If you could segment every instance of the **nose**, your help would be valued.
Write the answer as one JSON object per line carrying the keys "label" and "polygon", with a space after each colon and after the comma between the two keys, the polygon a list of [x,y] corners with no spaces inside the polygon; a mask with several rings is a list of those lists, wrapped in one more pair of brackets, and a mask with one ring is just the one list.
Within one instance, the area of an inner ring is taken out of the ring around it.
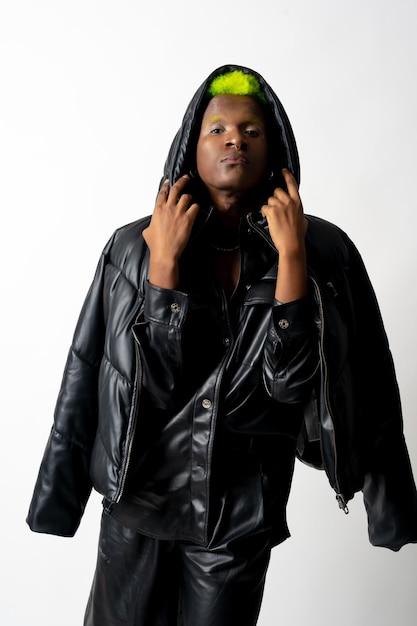
{"label": "nose", "polygon": [[247,149],[247,143],[244,138],[239,131],[234,133],[230,134],[226,142],[227,147],[232,147],[238,151]]}

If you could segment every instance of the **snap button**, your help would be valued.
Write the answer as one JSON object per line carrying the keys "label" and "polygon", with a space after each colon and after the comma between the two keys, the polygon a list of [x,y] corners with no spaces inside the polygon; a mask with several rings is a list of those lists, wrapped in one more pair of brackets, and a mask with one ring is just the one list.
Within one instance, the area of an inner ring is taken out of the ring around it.
{"label": "snap button", "polygon": [[287,319],[284,318],[279,320],[278,325],[281,329],[287,329],[289,326],[290,325]]}
{"label": "snap button", "polygon": [[212,403],[210,399],[206,398],[204,400],[203,398],[202,404],[203,408],[208,409],[210,409],[212,407]]}
{"label": "snap button", "polygon": [[175,303],[172,303],[170,307],[172,312],[174,313],[178,313],[180,310],[180,305],[178,303],[174,302]]}

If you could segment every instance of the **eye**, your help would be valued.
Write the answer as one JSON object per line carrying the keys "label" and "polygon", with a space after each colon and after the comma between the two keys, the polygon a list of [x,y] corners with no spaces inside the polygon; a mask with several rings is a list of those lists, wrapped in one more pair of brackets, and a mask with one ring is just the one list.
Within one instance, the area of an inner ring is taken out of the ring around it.
{"label": "eye", "polygon": [[245,132],[246,134],[252,137],[257,137],[260,135],[260,131],[258,129],[250,128],[249,128],[245,130]]}
{"label": "eye", "polygon": [[211,129],[210,130],[210,134],[220,134],[223,130],[223,129],[219,127],[215,127]]}

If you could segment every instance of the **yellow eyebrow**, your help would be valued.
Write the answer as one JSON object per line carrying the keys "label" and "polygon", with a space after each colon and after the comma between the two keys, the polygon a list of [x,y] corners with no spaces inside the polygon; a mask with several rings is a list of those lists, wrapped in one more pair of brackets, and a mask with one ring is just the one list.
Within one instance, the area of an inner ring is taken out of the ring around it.
{"label": "yellow eyebrow", "polygon": [[[244,123],[244,124],[251,123],[259,125],[261,125],[261,127],[264,123],[262,119],[255,116],[250,116]],[[220,115],[215,115],[208,118],[206,119],[204,123],[205,126],[218,122],[222,119]]]}
{"label": "yellow eyebrow", "polygon": [[248,118],[247,123],[253,123],[259,125],[263,125],[264,123],[262,119],[255,116]]}
{"label": "yellow eyebrow", "polygon": [[207,119],[204,124],[205,126],[216,122],[220,121],[221,117],[220,115],[216,115]]}

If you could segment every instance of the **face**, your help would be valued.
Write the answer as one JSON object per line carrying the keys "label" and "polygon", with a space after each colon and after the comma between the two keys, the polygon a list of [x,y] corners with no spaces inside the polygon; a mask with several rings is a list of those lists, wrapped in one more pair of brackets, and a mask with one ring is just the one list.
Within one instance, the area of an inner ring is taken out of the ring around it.
{"label": "face", "polygon": [[197,168],[200,177],[206,186],[212,198],[219,194],[224,192],[244,195],[258,185],[266,174],[268,153],[265,119],[261,104],[252,97],[231,95],[219,95],[211,99],[204,114],[196,150]]}

